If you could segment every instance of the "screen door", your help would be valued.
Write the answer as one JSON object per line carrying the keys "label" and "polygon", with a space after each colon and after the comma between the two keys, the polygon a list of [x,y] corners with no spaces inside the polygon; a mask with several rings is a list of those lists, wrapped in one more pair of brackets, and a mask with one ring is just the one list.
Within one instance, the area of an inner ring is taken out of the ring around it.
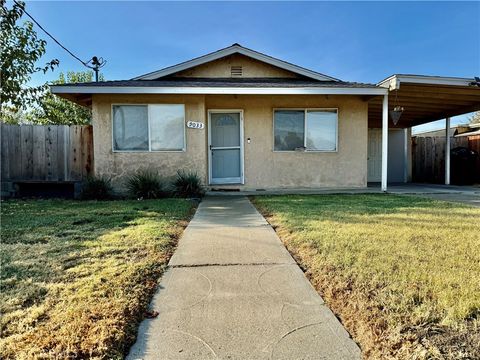
{"label": "screen door", "polygon": [[209,111],[209,140],[210,162],[210,184],[239,184],[243,183],[243,150],[242,111],[216,111]]}

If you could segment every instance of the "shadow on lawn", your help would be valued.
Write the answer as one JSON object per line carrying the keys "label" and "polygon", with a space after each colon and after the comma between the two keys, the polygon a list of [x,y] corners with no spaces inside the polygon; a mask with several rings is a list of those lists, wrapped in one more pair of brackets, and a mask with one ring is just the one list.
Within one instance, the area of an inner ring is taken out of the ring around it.
{"label": "shadow on lawn", "polygon": [[[14,252],[4,251],[2,260],[3,268],[0,276],[2,280],[14,276],[19,279],[36,277],[44,272],[46,280],[66,268],[70,268],[82,262],[86,254],[80,253],[86,248],[85,242],[97,241],[103,236],[112,232],[116,232],[135,224],[135,220],[145,217],[145,211],[152,209],[146,206],[122,210],[117,208],[114,212],[100,211],[94,211],[84,214],[84,210],[90,206],[82,204],[74,209],[61,206],[58,200],[49,205],[56,207],[55,212],[49,211],[45,213],[40,207],[34,206],[35,211],[19,213],[10,216],[16,219],[10,219],[8,214],[2,216],[2,247],[10,246],[22,252],[22,258],[13,261]],[[48,271],[44,269],[46,264],[34,261],[37,256],[55,260],[56,264]],[[116,202],[100,202],[105,207],[110,206]],[[159,216],[163,213],[155,213],[154,217]],[[74,206],[80,203],[71,201]],[[57,267],[65,263],[66,267]],[[4,208],[10,204],[3,203]],[[91,205],[98,206],[99,202]],[[38,267],[38,273],[34,268]]]}
{"label": "shadow on lawn", "polygon": [[[2,203],[1,255],[2,269],[0,281],[0,311],[5,315],[2,321],[2,338],[21,334],[24,318],[31,315],[30,309],[47,303],[50,308],[60,300],[70,304],[71,299],[58,299],[59,291],[73,284],[80,287],[72,293],[75,299],[82,299],[82,292],[93,291],[92,296],[101,296],[102,301],[111,296],[115,298],[124,293],[139,306],[124,309],[129,318],[125,320],[125,344],[118,337],[114,340],[115,353],[122,352],[132,340],[138,322],[154,291],[157,279],[163,271],[163,266],[173,251],[179,232],[192,212],[192,205],[177,199],[163,199],[159,201],[129,201],[85,202],[58,200],[10,201]],[[39,322],[35,321],[32,326],[38,327],[45,321],[50,321],[47,317]],[[63,327],[67,326],[69,317],[65,314]],[[103,306],[98,303],[91,306]],[[107,318],[110,314],[101,314]],[[57,341],[62,342],[59,335]],[[84,306],[83,311],[89,310]]]}

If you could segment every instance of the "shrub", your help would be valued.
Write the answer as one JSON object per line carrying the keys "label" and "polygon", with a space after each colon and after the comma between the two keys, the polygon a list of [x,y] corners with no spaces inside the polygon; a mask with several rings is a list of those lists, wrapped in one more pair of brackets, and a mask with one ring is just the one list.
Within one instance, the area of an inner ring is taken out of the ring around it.
{"label": "shrub", "polygon": [[177,172],[177,176],[173,183],[173,186],[175,194],[180,197],[191,197],[189,198],[197,197],[201,197],[205,194],[205,190],[202,184],[201,180],[196,172],[186,171],[181,170]]}
{"label": "shrub", "polygon": [[90,176],[83,182],[80,196],[80,198],[84,200],[104,200],[112,198],[112,190],[111,179],[104,176],[100,176],[98,177],[94,176]]}
{"label": "shrub", "polygon": [[148,170],[140,170],[128,177],[126,184],[127,190],[130,195],[135,198],[142,199],[154,199],[159,198],[166,197],[170,194],[166,188],[164,181],[159,175],[156,171]]}

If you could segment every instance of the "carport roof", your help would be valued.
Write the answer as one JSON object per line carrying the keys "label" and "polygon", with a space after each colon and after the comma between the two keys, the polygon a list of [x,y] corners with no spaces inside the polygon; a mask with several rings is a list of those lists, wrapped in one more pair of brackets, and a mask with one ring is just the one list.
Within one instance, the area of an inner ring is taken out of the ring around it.
{"label": "carport roof", "polygon": [[[480,78],[465,78],[430,76],[401,74],[395,74],[381,81],[378,85],[389,89],[389,111],[393,110],[394,106],[402,106],[404,110],[396,127],[404,128],[480,110]],[[382,97],[374,97],[369,102],[369,127],[381,127],[382,111]]]}

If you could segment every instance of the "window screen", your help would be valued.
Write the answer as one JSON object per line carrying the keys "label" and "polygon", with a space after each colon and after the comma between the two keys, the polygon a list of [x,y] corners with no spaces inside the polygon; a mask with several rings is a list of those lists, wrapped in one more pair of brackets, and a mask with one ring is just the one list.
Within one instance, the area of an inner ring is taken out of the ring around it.
{"label": "window screen", "polygon": [[114,150],[127,150],[125,151],[145,150],[149,150],[148,139],[148,111],[147,106],[121,105],[123,106],[113,106],[113,128]]}
{"label": "window screen", "polygon": [[184,150],[184,109],[183,105],[150,105],[150,126],[151,150]]}
{"label": "window screen", "polygon": [[153,105],[113,105],[113,146],[114,150],[121,151],[178,151],[184,150],[185,146],[184,105],[178,105],[157,104]]}
{"label": "window screen", "polygon": [[307,110],[306,115],[306,127],[307,131],[306,142],[306,148],[309,150],[336,151],[337,131],[337,110]]}
{"label": "window screen", "polygon": [[338,118],[336,109],[306,109],[304,110],[275,110],[274,115],[274,151],[293,151],[297,150],[316,151],[337,151],[337,126]]}
{"label": "window screen", "polygon": [[277,110],[274,115],[274,149],[277,151],[293,151],[298,148],[302,148],[304,145],[304,111],[288,110]]}

